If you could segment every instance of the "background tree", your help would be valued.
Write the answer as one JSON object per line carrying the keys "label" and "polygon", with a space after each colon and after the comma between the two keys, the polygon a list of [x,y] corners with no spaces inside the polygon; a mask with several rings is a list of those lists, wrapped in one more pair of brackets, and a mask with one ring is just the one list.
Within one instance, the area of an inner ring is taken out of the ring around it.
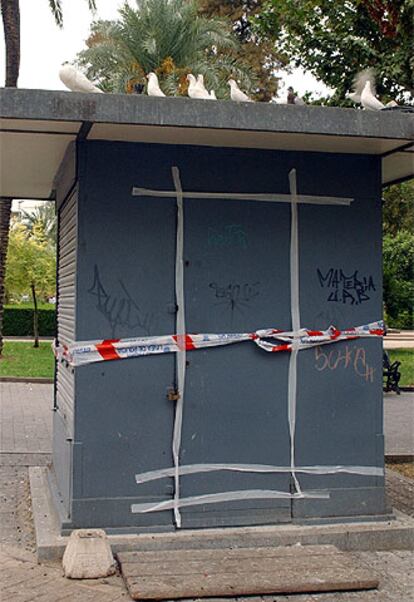
{"label": "background tree", "polygon": [[395,236],[402,230],[413,233],[414,231],[414,179],[406,182],[388,187],[384,190],[383,199],[383,231],[385,235]]}
{"label": "background tree", "polygon": [[335,105],[346,105],[345,94],[351,87],[353,78],[359,70],[373,66],[377,74],[377,91],[382,98],[404,101],[404,93],[413,94],[414,49],[413,42],[414,0],[348,0],[344,3],[331,0],[268,0],[264,10],[256,20],[256,26],[262,35],[274,41],[282,53],[288,57],[292,65],[308,71],[336,91],[332,99],[323,101]]}
{"label": "background tree", "polygon": [[21,213],[20,221],[24,224],[31,234],[32,233],[40,228],[47,241],[53,246],[56,244],[57,219],[56,214],[55,203],[51,201],[44,201],[33,210],[29,212],[24,210]]}
{"label": "background tree", "polygon": [[30,294],[34,304],[33,321],[34,347],[39,347],[38,310],[38,300],[47,301],[48,297],[55,295],[56,285],[56,255],[54,245],[50,244],[41,222],[35,222],[31,231],[21,222],[17,221],[10,229],[6,279],[6,299],[20,299],[24,295]]}
{"label": "background tree", "polygon": [[[20,65],[20,4],[19,0],[0,0],[0,8],[2,16],[5,45],[6,55],[6,64],[5,87],[17,87]],[[0,359],[3,351],[3,325],[5,286],[6,266],[12,199],[8,198],[0,198]],[[61,28],[63,22],[62,4],[61,0],[49,0],[49,5],[57,23]],[[90,10],[96,10],[95,0],[87,0]]]}
{"label": "background tree", "polygon": [[199,7],[198,11],[201,15],[209,18],[217,16],[229,18],[233,25],[233,29],[240,42],[240,46],[237,50],[237,56],[251,68],[257,82],[254,91],[255,100],[269,102],[277,93],[279,80],[275,75],[275,71],[287,63],[287,57],[278,51],[277,47],[271,39],[264,39],[253,26],[255,21],[260,15],[267,0],[198,0]]}
{"label": "background tree", "polygon": [[191,72],[204,74],[207,87],[215,89],[218,97],[228,95],[227,79],[231,76],[241,81],[242,86],[250,88],[252,83],[251,71],[233,54],[239,45],[228,21],[220,18],[206,18],[197,14],[197,4],[192,0],[137,0],[137,9],[125,4],[119,10],[119,19],[115,21],[96,20],[92,25],[92,33],[87,42],[88,48],[78,54],[78,63],[90,79],[97,81],[104,90],[115,92],[132,92],[135,83],[146,83],[145,75],[152,71],[156,72],[164,91],[170,94],[185,94],[187,89],[186,75]]}
{"label": "background tree", "polygon": [[403,230],[396,235],[388,234],[384,236],[383,245],[384,275],[384,301],[386,313],[386,318],[389,326],[405,329],[414,329],[413,301],[414,303],[414,233]]}
{"label": "background tree", "polygon": [[383,197],[383,260],[384,282],[384,306],[388,325],[392,327],[414,329],[414,323],[414,181],[413,180],[400,184],[391,186],[385,189]]}

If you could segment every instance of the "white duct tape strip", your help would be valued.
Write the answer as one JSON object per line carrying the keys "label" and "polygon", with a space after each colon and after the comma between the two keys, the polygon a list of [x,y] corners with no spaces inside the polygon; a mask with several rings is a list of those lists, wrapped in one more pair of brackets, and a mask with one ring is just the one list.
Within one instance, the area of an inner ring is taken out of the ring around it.
{"label": "white duct tape strip", "polygon": [[[181,476],[220,471],[248,472],[261,473],[291,473],[291,466],[277,466],[257,464],[241,464],[219,463],[204,463],[202,464],[181,465],[179,468],[179,475]],[[313,466],[295,466],[295,473],[323,475],[344,473],[349,474],[365,476],[376,476],[380,477],[384,476],[384,469],[380,467],[370,466],[358,466],[334,465],[330,466],[317,465]],[[136,483],[140,484],[165,478],[174,477],[176,471],[175,467],[171,467],[135,474]]]}
{"label": "white duct tape strip", "polygon": [[176,402],[175,413],[172,448],[175,471],[174,476],[174,516],[177,528],[181,528],[181,518],[179,510],[180,489],[179,468],[183,413],[184,394],[185,386],[186,352],[184,290],[184,267],[183,256],[184,234],[183,196],[178,166],[172,168],[172,174],[176,192],[177,208],[176,264],[175,277],[176,300],[177,306],[177,319],[176,323],[177,335],[177,344],[179,348],[176,357],[178,398]]}
{"label": "white duct tape strip", "polygon": [[[292,330],[296,333],[300,331],[299,270],[299,252],[297,192],[296,170],[292,169],[289,174],[289,179],[291,198],[291,228],[290,251],[290,280],[291,312]],[[290,440],[290,450],[291,472],[295,487],[297,493],[301,493],[301,488],[295,472],[295,442],[296,420],[297,388],[297,359],[300,342],[297,335],[293,337],[292,350],[289,363],[288,384],[288,416]]]}
{"label": "white duct tape strip", "polygon": [[[262,499],[300,499],[304,498],[329,499],[329,493],[322,491],[308,491],[301,493],[290,494],[286,492],[273,490],[262,490],[244,490],[223,492],[189,497],[180,499],[178,503],[180,508],[192,506],[241,500]],[[175,508],[175,500],[166,500],[158,503],[147,503],[131,504],[131,513],[144,513],[168,510]]]}
{"label": "white duct tape strip", "polygon": [[[197,192],[183,191],[183,198],[199,199],[240,200],[250,201],[279,202],[292,203],[292,198],[290,194],[239,193],[219,192]],[[298,195],[297,199],[297,203],[323,205],[338,205],[349,206],[354,198],[311,195]],[[155,197],[172,198],[177,196],[175,191],[149,189],[137,187],[132,187],[132,196]]]}

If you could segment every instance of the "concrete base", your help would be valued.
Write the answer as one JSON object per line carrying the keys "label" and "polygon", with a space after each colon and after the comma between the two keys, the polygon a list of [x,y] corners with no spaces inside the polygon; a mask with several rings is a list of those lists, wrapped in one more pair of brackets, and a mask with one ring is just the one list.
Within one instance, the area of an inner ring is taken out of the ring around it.
{"label": "concrete base", "polygon": [[[299,543],[303,545],[331,544],[344,551],[358,550],[363,551],[410,550],[414,549],[414,519],[395,510],[395,519],[387,521],[368,521],[305,525],[289,524],[270,526],[191,530],[186,530],[168,533],[108,535],[108,540],[113,552],[140,550],[144,551],[174,549],[205,549],[247,547],[287,546]],[[48,485],[47,469],[43,467],[30,467],[29,472],[38,561],[61,559],[70,537],[60,535],[59,524]]]}

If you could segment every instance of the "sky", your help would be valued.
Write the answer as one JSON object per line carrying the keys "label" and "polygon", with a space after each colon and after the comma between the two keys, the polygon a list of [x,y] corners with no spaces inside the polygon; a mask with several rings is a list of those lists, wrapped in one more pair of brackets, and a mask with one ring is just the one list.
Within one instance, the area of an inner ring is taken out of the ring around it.
{"label": "sky", "polygon": [[[23,88],[59,90],[66,90],[58,75],[61,64],[65,61],[73,62],[77,53],[85,47],[85,41],[89,35],[90,24],[93,18],[87,6],[87,0],[62,0],[64,25],[62,30],[58,28],[50,10],[48,0],[20,0],[21,24],[21,65],[18,86]],[[310,74],[304,73],[300,70],[295,70],[292,74],[278,73],[282,78],[285,84],[281,91],[278,102],[285,102],[286,88],[291,85],[300,95],[310,90],[324,95],[328,89]],[[94,18],[111,19],[116,19],[118,14],[117,9],[123,4],[123,0],[96,0],[97,12]],[[1,27],[0,56],[0,82],[4,83],[5,59],[4,36]],[[135,5],[134,0],[128,0],[131,5]]]}

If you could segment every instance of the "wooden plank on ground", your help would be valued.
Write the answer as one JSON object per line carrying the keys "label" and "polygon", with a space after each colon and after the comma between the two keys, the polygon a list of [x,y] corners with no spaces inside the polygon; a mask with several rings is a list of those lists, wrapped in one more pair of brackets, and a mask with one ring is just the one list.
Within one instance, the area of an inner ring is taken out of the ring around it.
{"label": "wooden plank on ground", "polygon": [[357,555],[339,551],[333,546],[291,546],[287,547],[227,549],[211,550],[165,550],[158,552],[126,552],[118,554],[121,570],[131,597],[136,600],[146,599],[151,600],[209,597],[321,592],[372,589],[378,587],[378,578],[371,569],[363,567]]}

